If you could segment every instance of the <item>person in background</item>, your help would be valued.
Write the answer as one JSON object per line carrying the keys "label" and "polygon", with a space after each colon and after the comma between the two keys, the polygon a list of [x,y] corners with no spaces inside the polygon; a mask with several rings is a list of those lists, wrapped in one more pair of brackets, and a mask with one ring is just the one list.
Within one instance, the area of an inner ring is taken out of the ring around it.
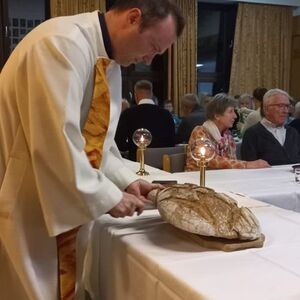
{"label": "person in background", "polygon": [[164,109],[168,110],[171,114],[172,115],[175,126],[175,131],[176,133],[181,122],[181,118],[174,112],[173,102],[170,100],[165,100],[163,106],[164,104]]}
{"label": "person in background", "polygon": [[213,96],[209,94],[203,94],[202,93],[200,102],[204,109],[205,111],[207,106],[213,99]]}
{"label": "person in background", "polygon": [[289,100],[289,96],[285,91],[278,89],[271,89],[264,95],[263,104],[264,118],[258,123],[247,130],[243,138],[241,149],[241,154],[243,159],[251,161],[262,159],[266,161],[271,165],[276,165],[298,163],[300,162],[300,138],[296,130],[289,126],[285,127],[284,124],[287,118],[290,104]]}
{"label": "person in background", "polygon": [[289,125],[295,118],[295,109],[296,101],[293,97],[289,97],[290,107],[289,106],[288,116],[285,122],[285,125]]}
{"label": "person in background", "polygon": [[184,95],[181,99],[181,109],[182,121],[178,129],[176,137],[176,143],[187,143],[190,137],[192,131],[195,126],[203,124],[206,119],[206,115],[203,107],[200,103],[198,96],[194,94],[189,93]]}
{"label": "person in background", "polygon": [[130,103],[129,102],[126,98],[122,98],[122,103],[121,112],[122,112],[130,107]]}
{"label": "person in background", "polygon": [[247,117],[244,122],[244,124],[242,128],[241,129],[241,134],[244,135],[245,131],[250,127],[258,123],[262,118],[262,112],[261,110],[263,98],[264,95],[267,91],[267,89],[263,87],[257,87],[253,92],[253,98],[255,107],[255,111],[251,112]]}
{"label": "person in background", "polygon": [[243,124],[246,119],[248,115],[252,112],[253,112],[253,97],[249,94],[243,94],[239,97],[238,102],[238,109],[240,117],[240,122]]}
{"label": "person in background", "polygon": [[236,146],[233,138],[229,130],[232,126],[236,117],[234,110],[237,101],[226,94],[223,93],[215,95],[213,100],[207,105],[207,116],[208,120],[204,122],[202,126],[196,126],[191,135],[189,142],[188,151],[185,169],[187,171],[194,171],[199,170],[198,162],[193,159],[190,149],[195,141],[202,138],[207,139],[214,145],[216,153],[212,160],[208,161],[208,169],[227,169],[232,168],[243,169],[247,168],[251,169],[256,168],[262,168],[269,167],[269,164],[265,160],[247,161],[237,160],[236,155]]}
{"label": "person in background", "polygon": [[0,288],[0,299],[45,300],[68,299],[85,299],[82,278],[85,266],[83,258],[76,260],[76,246],[88,246],[89,231],[94,220],[107,213],[114,217],[132,216],[135,212],[142,213],[147,193],[158,186],[139,179],[124,163],[114,142],[115,132],[121,110],[121,71],[119,67],[142,62],[149,65],[156,54],[161,54],[173,44],[184,28],[184,20],[178,7],[170,0],[117,0],[112,8],[104,14],[95,12],[49,19],[26,35],[12,53],[0,74]]}
{"label": "person in background", "polygon": [[238,99],[239,108],[246,108],[252,110],[253,106],[253,98],[250,94],[244,93],[246,94],[242,94]]}
{"label": "person in background", "polygon": [[175,127],[172,116],[168,111],[156,105],[152,99],[153,93],[152,82],[145,80],[139,80],[134,87],[134,94],[137,105],[128,109],[121,114],[115,136],[115,140],[119,150],[123,152],[128,151],[128,159],[135,161],[137,148],[132,139],[133,134],[137,129],[142,128],[148,129],[152,135],[152,143],[148,146],[152,148],[163,147],[171,147],[175,145]]}
{"label": "person in background", "polygon": [[300,102],[298,102],[295,104],[294,117],[294,118],[288,125],[296,129],[300,136]]}
{"label": "person in background", "polygon": [[236,108],[237,119],[236,120],[233,126],[233,129],[235,133],[238,137],[241,137],[241,131],[245,124],[245,121],[250,113],[254,111],[252,108],[253,106],[253,98],[250,94],[244,93],[246,94],[243,94],[237,98],[236,98],[238,102],[238,108]]}

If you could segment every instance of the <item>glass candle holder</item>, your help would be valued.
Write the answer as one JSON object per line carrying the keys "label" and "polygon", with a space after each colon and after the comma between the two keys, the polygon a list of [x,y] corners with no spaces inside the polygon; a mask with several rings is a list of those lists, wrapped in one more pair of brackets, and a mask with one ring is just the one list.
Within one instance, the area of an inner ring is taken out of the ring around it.
{"label": "glass candle holder", "polygon": [[140,128],[135,131],[132,138],[134,143],[135,143],[140,150],[140,169],[135,173],[138,175],[142,176],[149,175],[149,173],[145,170],[144,163],[144,152],[147,146],[151,143],[152,139],[152,136],[149,130],[142,128]]}
{"label": "glass candle holder", "polygon": [[205,175],[207,162],[214,158],[215,152],[215,147],[211,141],[207,139],[203,138],[199,138],[201,139],[197,139],[191,146],[191,150],[190,148],[192,158],[198,162],[200,169],[200,186],[205,187]]}

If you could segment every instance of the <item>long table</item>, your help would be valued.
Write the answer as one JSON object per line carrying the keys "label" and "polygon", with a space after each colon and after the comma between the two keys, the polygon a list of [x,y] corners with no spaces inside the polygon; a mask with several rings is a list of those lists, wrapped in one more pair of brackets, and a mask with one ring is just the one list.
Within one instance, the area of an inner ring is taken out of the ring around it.
{"label": "long table", "polygon": [[103,216],[97,221],[92,234],[91,257],[93,262],[89,280],[90,286],[89,291],[94,299],[111,300],[205,300],[291,300],[300,299],[300,214],[295,212],[275,207],[265,203],[254,201],[253,203],[248,199],[248,205],[259,219],[262,230],[266,237],[264,247],[233,252],[225,252],[207,249],[202,247],[183,233],[163,221],[156,210],[148,210],[138,217],[119,219],[114,219],[109,216]]}
{"label": "long table", "polygon": [[[293,300],[300,299],[300,214],[293,211],[300,211],[300,184],[295,182],[291,166],[281,166],[268,169],[250,170],[224,170],[206,171],[206,185],[220,191],[228,191],[241,205],[249,207],[259,219],[266,240],[263,248],[245,250],[228,253],[204,248],[178,230],[163,221],[156,210],[147,210],[139,217],[115,219],[107,215],[96,221],[93,231],[88,259],[90,266],[86,280],[88,289],[94,299],[109,300],[176,300],[180,299],[195,300],[254,300]],[[199,172],[178,173],[170,174],[147,166],[150,175],[143,178],[149,181],[175,179],[180,183],[199,183]],[[128,163],[133,170],[138,169],[138,164]],[[273,205],[284,207],[290,210],[282,209]],[[261,200],[257,202],[250,197]]]}
{"label": "long table", "polygon": [[[259,169],[236,169],[210,170],[206,171],[206,186],[210,187],[218,191],[231,191],[235,193],[242,194],[261,201],[266,202],[279,207],[300,212],[300,183],[295,181],[295,177],[291,165],[284,165],[282,166],[275,166],[271,168]],[[160,172],[159,170],[151,169],[150,176],[145,176],[144,179],[151,181],[157,179],[163,180],[170,179],[176,180],[180,183],[190,182],[191,183],[199,184],[199,172],[186,172],[169,174],[165,172]]]}

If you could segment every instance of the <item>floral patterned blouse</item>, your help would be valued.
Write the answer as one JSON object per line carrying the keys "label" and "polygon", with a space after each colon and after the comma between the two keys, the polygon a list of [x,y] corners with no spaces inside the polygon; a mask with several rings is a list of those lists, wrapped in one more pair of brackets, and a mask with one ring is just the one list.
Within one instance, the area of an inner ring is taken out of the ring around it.
{"label": "floral patterned blouse", "polygon": [[188,149],[187,154],[187,158],[185,167],[185,171],[194,171],[199,170],[198,163],[192,157],[190,151],[191,146],[196,139],[204,138],[208,139],[213,143],[216,148],[216,153],[213,159],[209,161],[207,165],[208,169],[241,169],[246,168],[246,161],[237,160],[236,155],[236,147],[235,142],[229,130],[226,130],[223,134],[223,138],[222,136],[223,143],[219,143],[207,132],[203,126],[196,126],[193,130],[190,137]]}

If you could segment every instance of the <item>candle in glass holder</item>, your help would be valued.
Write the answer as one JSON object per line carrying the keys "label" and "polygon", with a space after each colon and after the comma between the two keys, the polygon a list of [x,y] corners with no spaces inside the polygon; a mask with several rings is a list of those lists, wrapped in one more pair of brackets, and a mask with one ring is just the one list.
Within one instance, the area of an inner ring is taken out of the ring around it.
{"label": "candle in glass holder", "polygon": [[211,160],[214,157],[215,153],[215,148],[213,144],[208,139],[200,138],[195,141],[191,146],[190,152],[191,151],[192,158],[198,162],[199,162],[200,172],[200,186],[205,187],[205,178],[206,166],[207,162]]}
{"label": "candle in glass holder", "polygon": [[135,173],[138,175],[142,176],[149,175],[149,173],[145,170],[144,163],[144,152],[147,146],[151,143],[152,139],[152,137],[151,133],[147,129],[141,128],[135,131],[132,138],[133,138],[133,142],[137,145],[140,150],[140,169]]}
{"label": "candle in glass holder", "polygon": [[205,177],[206,163],[205,154],[206,152],[205,147],[200,147],[200,186],[205,186]]}

